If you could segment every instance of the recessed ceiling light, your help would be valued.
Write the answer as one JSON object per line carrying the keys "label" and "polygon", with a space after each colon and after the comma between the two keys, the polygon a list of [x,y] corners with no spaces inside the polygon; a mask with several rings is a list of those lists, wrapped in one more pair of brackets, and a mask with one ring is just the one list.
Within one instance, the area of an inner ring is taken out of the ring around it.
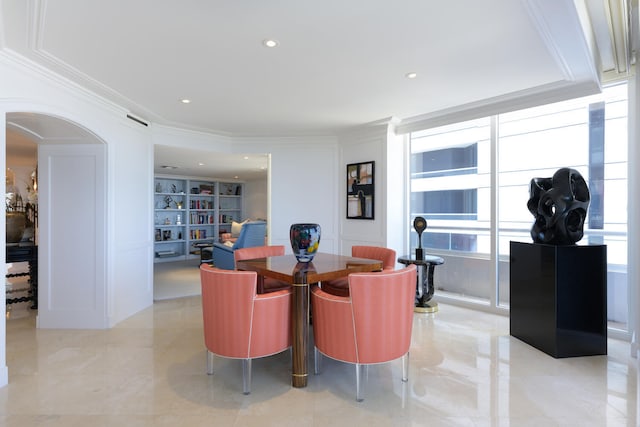
{"label": "recessed ceiling light", "polygon": [[243,158],[244,160],[248,160],[250,158],[248,156],[244,156]]}
{"label": "recessed ceiling light", "polygon": [[184,104],[188,104],[192,101],[189,99],[188,99],[184,98],[186,99],[181,99],[180,102]]}
{"label": "recessed ceiling light", "polygon": [[415,72],[410,72],[406,74],[405,73],[405,77],[409,79],[415,79],[417,77],[417,73]]}
{"label": "recessed ceiling light", "polygon": [[234,179],[238,179],[240,177],[236,175],[235,177],[234,175]]}
{"label": "recessed ceiling light", "polygon": [[204,166],[205,164],[201,162],[200,163],[199,161],[198,166]]}
{"label": "recessed ceiling light", "polygon": [[278,46],[279,44],[280,43],[276,40],[272,39],[267,39],[263,40],[263,45],[268,48],[274,48]]}

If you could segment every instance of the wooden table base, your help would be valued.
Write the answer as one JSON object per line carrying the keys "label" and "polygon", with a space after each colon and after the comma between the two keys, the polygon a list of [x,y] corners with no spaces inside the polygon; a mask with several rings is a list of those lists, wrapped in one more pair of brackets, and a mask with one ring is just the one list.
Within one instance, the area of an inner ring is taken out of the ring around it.
{"label": "wooden table base", "polygon": [[309,285],[304,283],[293,284],[292,319],[292,387],[302,388],[307,386],[308,374],[308,365],[307,354],[309,331]]}

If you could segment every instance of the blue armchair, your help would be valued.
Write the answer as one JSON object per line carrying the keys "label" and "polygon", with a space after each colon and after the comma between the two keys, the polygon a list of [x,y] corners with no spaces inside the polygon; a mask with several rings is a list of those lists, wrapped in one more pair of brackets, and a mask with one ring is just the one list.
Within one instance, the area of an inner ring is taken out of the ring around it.
{"label": "blue armchair", "polygon": [[231,270],[235,269],[234,253],[235,249],[259,246],[265,246],[266,222],[262,221],[246,222],[242,227],[239,235],[233,246],[229,246],[219,243],[214,243],[212,253],[214,266],[221,269]]}

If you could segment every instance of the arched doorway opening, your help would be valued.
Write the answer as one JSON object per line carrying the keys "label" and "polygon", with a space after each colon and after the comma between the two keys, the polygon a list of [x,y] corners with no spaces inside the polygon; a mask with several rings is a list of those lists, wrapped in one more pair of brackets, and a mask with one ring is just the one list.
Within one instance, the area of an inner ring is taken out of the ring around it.
{"label": "arched doorway opening", "polygon": [[81,126],[68,120],[47,114],[24,112],[11,112],[6,115],[7,164],[16,145],[13,139],[31,141],[37,145],[38,157],[38,181],[37,198],[39,218],[38,229],[38,280],[37,305],[38,309],[37,326],[43,328],[107,328],[106,264],[106,143],[94,134]]}

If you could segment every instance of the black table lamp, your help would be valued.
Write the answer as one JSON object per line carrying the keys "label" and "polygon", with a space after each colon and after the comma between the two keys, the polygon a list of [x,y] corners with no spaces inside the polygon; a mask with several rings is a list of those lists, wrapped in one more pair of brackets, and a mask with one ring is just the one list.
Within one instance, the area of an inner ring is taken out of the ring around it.
{"label": "black table lamp", "polygon": [[426,220],[422,217],[416,217],[413,222],[413,226],[416,231],[418,235],[418,246],[415,251],[415,256],[416,260],[424,260],[424,254],[422,246],[422,235],[423,231],[427,228],[427,224]]}

